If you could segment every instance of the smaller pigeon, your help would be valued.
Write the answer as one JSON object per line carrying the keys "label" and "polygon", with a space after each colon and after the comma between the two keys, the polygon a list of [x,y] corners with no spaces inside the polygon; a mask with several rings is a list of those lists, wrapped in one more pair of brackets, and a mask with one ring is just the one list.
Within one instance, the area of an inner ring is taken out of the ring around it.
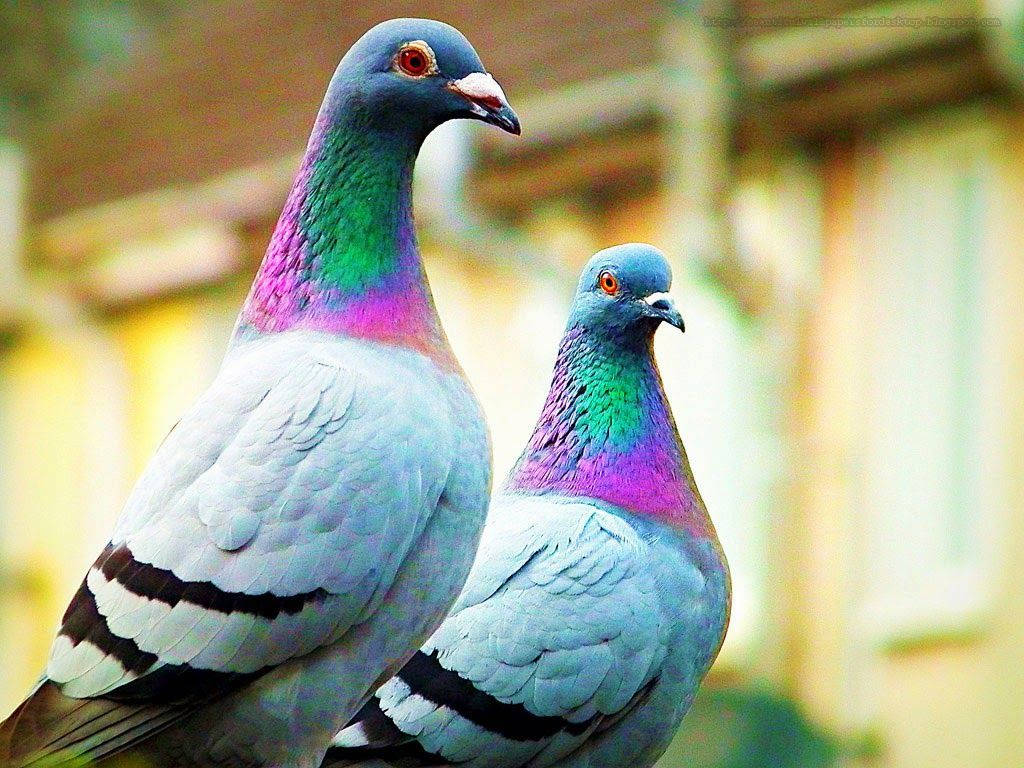
{"label": "smaller pigeon", "polygon": [[655,331],[662,321],[683,330],[683,321],[668,293],[671,271],[663,254],[649,245],[625,244],[596,253],[584,269],[557,357],[552,384],[530,442],[493,503],[480,549],[465,587],[445,622],[394,678],[384,683],[347,727],[337,734],[323,766],[378,766],[455,765],[473,767],[641,768],[652,765],[665,750],[723,642],[730,612],[730,579],[726,560],[695,482],[664,391],[651,348]]}

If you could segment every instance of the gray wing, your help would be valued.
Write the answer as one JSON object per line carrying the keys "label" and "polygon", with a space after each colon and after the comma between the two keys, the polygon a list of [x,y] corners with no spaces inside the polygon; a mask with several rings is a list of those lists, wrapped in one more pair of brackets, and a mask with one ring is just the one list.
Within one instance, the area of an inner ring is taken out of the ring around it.
{"label": "gray wing", "polygon": [[379,759],[391,764],[519,766],[535,759],[546,765],[553,756],[569,753],[609,722],[643,699],[658,675],[666,656],[671,622],[662,609],[652,571],[644,566],[650,547],[623,520],[585,505],[507,498],[495,504],[478,557],[463,593],[441,627],[396,677],[384,684],[352,724],[338,734],[328,758],[330,765],[367,764]]}
{"label": "gray wing", "polygon": [[[455,457],[447,407],[422,396],[423,390],[372,368],[352,366],[326,353],[270,344],[227,367],[164,441],[130,497],[109,544],[94,564],[66,612],[47,667],[48,682],[35,694],[44,711],[33,715],[30,699],[0,731],[0,756],[5,740],[34,759],[62,748],[90,758],[123,748],[193,710],[196,704],[235,688],[281,664],[339,639],[350,627],[372,615],[437,504]],[[73,701],[102,696],[101,705]],[[66,702],[55,706],[55,686]],[[21,720],[23,736],[13,735]]]}

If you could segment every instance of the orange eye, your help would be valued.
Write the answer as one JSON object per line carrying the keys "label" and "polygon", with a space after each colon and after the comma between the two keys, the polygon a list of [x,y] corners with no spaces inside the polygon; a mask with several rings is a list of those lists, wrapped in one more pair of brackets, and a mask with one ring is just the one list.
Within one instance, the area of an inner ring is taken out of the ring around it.
{"label": "orange eye", "polygon": [[399,52],[396,58],[396,65],[401,72],[412,77],[421,77],[430,73],[433,67],[433,58],[431,50],[423,45],[410,44],[403,47]]}
{"label": "orange eye", "polygon": [[615,275],[608,270],[601,272],[598,278],[598,285],[606,294],[613,295],[619,291],[619,284]]}

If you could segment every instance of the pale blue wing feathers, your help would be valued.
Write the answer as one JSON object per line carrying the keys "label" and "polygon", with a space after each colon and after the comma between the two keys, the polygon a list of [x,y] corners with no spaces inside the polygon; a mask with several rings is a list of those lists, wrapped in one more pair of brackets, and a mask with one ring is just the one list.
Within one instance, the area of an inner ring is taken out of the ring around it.
{"label": "pale blue wing feathers", "polygon": [[[163,442],[133,493],[117,525],[108,552],[92,569],[85,583],[99,613],[117,644],[88,627],[58,637],[47,673],[71,696],[103,695],[169,664],[232,674],[256,673],[331,642],[373,611],[439,500],[455,457],[450,418],[442,402],[432,407],[422,391],[357,355],[341,358],[329,345],[306,347],[267,343],[233,364],[230,359],[215,383]],[[69,621],[82,623],[72,603]]]}
{"label": "pale blue wing feathers", "polygon": [[405,668],[378,690],[377,699],[335,740],[327,765],[363,764],[374,759],[391,760],[409,750],[412,736],[424,760],[457,762],[475,766],[515,766],[567,754],[646,694],[663,669],[673,624],[662,603],[649,542],[623,519],[588,504],[538,497],[505,496],[495,499],[474,568],[449,617]]}
{"label": "pale blue wing feathers", "polygon": [[[448,618],[423,649],[438,652],[442,665],[467,677],[476,687],[503,701],[521,704],[539,716],[562,716],[577,721],[623,708],[664,657],[669,626],[662,620],[656,585],[643,564],[644,544],[626,523],[584,505],[548,503],[547,515],[529,527],[522,526],[523,512],[494,514],[495,524],[488,527],[469,585]],[[524,498],[504,502],[527,508]]]}

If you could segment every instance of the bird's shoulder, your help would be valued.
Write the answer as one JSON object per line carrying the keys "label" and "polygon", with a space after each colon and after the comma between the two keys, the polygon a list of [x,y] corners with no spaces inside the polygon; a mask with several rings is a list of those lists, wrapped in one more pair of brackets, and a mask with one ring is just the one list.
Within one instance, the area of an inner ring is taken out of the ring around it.
{"label": "bird's shoulder", "polygon": [[664,657],[669,635],[656,572],[648,567],[651,543],[626,520],[590,504],[537,497],[503,495],[495,500],[474,568],[452,612],[422,651],[437,658],[439,665],[471,681],[476,688],[504,703],[521,704],[535,716],[569,716],[578,721],[618,711],[655,675]]}
{"label": "bird's shoulder", "polygon": [[[243,488],[259,506],[271,505],[302,487],[315,497],[369,472],[372,462],[408,462],[430,476],[445,475],[454,459],[455,446],[452,409],[427,365],[408,355],[388,356],[369,345],[328,340],[319,335],[281,334],[229,354],[215,380],[180,419],[154,454],[132,493],[115,529],[115,540],[158,518],[177,516],[182,498],[202,496],[206,507],[226,505]],[[228,550],[244,546],[248,527],[242,523],[241,505],[230,505],[235,531],[218,543]]]}
{"label": "bird's shoulder", "polygon": [[626,518],[589,502],[558,497],[502,494],[494,498],[478,555],[463,592],[443,624],[397,676],[379,688],[375,701],[335,741],[336,756],[355,758],[371,747],[386,755],[413,737],[424,752],[457,761],[502,750],[501,765],[524,764],[527,758],[542,751],[573,749],[603,722],[642,700],[660,674],[668,651],[671,624],[663,609],[656,569],[649,568],[652,541]]}
{"label": "bird's shoulder", "polygon": [[492,598],[501,589],[522,586],[554,594],[564,592],[600,597],[618,584],[634,580],[654,588],[660,577],[655,561],[667,557],[667,550],[678,551],[674,543],[665,543],[660,532],[629,516],[618,514],[597,503],[568,497],[506,493],[494,496],[473,572],[452,613]]}
{"label": "bird's shoulder", "polygon": [[359,383],[363,387],[376,389],[378,394],[416,398],[433,398],[447,390],[450,375],[428,357],[416,351],[388,346],[364,340],[305,330],[294,330],[257,339],[229,350],[219,373],[209,390],[215,390],[220,385],[234,385],[240,380],[259,382],[266,386],[281,382],[294,369],[314,369],[322,375]]}
{"label": "bird's shoulder", "polygon": [[134,689],[164,692],[168,669],[180,680],[198,670],[229,676],[256,674],[329,643],[374,612],[414,541],[437,509],[457,457],[445,406],[434,407],[423,382],[407,386],[380,370],[380,357],[306,338],[299,344],[274,341],[229,358],[212,386],[185,415],[161,445],[130,496],[109,543],[91,569],[66,614],[48,666],[48,675],[73,697],[105,694],[135,681]]}

